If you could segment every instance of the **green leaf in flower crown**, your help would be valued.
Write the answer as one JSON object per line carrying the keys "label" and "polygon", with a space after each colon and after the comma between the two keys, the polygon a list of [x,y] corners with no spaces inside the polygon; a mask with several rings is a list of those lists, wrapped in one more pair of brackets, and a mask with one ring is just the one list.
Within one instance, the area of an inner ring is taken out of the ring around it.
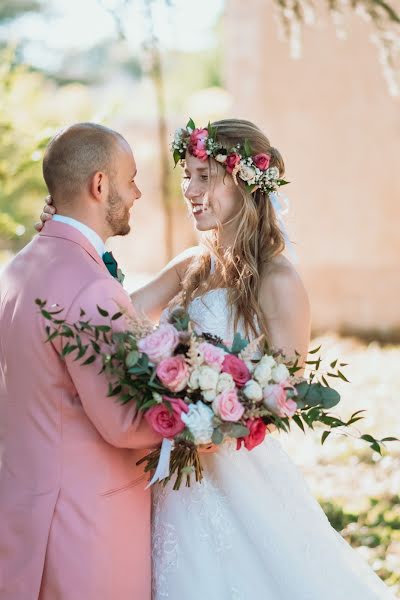
{"label": "green leaf in flower crown", "polygon": [[177,164],[178,164],[181,159],[181,154],[179,150],[178,149],[174,149],[173,155],[174,163],[175,168]]}
{"label": "green leaf in flower crown", "polygon": [[235,334],[232,346],[231,351],[234,354],[238,354],[245,348],[246,348],[249,342],[244,338],[242,337],[240,333],[235,333]]}
{"label": "green leaf in flower crown", "polygon": [[246,158],[249,157],[251,157],[253,152],[252,149],[250,142],[246,139],[245,138],[244,147],[244,153]]}
{"label": "green leaf in flower crown", "polygon": [[196,126],[192,118],[190,118],[186,126],[186,130],[187,129],[189,128],[193,130],[196,129]]}
{"label": "green leaf in flower crown", "polygon": [[285,186],[283,185],[288,185],[290,182],[283,179],[279,179],[278,178],[277,183],[279,186],[280,187]]}

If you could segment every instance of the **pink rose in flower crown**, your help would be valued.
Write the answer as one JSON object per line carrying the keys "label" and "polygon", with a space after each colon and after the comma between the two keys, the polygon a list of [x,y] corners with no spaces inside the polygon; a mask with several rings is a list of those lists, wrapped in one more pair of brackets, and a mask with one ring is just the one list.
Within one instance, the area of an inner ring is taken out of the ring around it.
{"label": "pink rose in flower crown", "polygon": [[139,351],[148,355],[150,361],[157,364],[162,360],[171,356],[173,353],[179,342],[179,334],[175,327],[171,324],[167,324],[161,325],[154,332],[139,340],[138,345]]}
{"label": "pink rose in flower crown", "polygon": [[209,366],[220,372],[225,356],[225,351],[221,348],[219,348],[207,342],[204,342],[199,345],[198,349],[200,350],[203,355],[205,363]]}
{"label": "pink rose in flower crown", "polygon": [[171,398],[164,395],[163,400],[170,402],[172,409],[171,411],[165,403],[158,404],[150,408],[145,414],[145,418],[153,429],[155,431],[159,433],[165,438],[173,438],[185,428],[185,425],[181,419],[182,413],[188,413],[189,409],[183,400],[176,398]]}
{"label": "pink rose in flower crown", "polygon": [[297,403],[292,399],[287,397],[287,389],[294,389],[294,387],[284,383],[267,385],[263,390],[263,401],[265,406],[274,414],[282,418],[285,417],[292,417],[295,413],[297,409]]}
{"label": "pink rose in flower crown", "polygon": [[232,174],[233,171],[235,167],[239,164],[240,160],[240,156],[236,153],[232,153],[227,156],[225,163],[227,173]]}
{"label": "pink rose in flower crown", "polygon": [[189,146],[189,150],[192,155],[201,160],[204,161],[208,159],[206,148],[206,141],[208,137],[208,129],[200,129],[196,128],[190,136]]}
{"label": "pink rose in flower crown", "polygon": [[237,439],[237,450],[240,450],[243,444],[249,451],[263,442],[266,436],[268,429],[264,422],[259,418],[254,419],[250,419],[246,422],[246,426],[249,430],[249,434],[247,436]]}
{"label": "pink rose in flower crown", "polygon": [[264,153],[259,153],[261,154],[258,154],[253,157],[253,161],[257,168],[263,171],[267,170],[269,166],[271,160],[270,156]]}
{"label": "pink rose in flower crown", "polygon": [[222,366],[222,371],[230,374],[238,387],[242,387],[251,377],[249,370],[244,361],[235,356],[236,355],[227,354],[224,359]]}
{"label": "pink rose in flower crown", "polygon": [[189,369],[187,364],[183,355],[176,355],[162,360],[157,366],[156,373],[162,384],[173,392],[178,392],[183,390],[188,383],[189,375]]}
{"label": "pink rose in flower crown", "polygon": [[236,390],[226,390],[217,396],[213,402],[212,407],[214,411],[222,420],[234,422],[238,421],[242,416],[244,412],[244,408],[238,398]]}

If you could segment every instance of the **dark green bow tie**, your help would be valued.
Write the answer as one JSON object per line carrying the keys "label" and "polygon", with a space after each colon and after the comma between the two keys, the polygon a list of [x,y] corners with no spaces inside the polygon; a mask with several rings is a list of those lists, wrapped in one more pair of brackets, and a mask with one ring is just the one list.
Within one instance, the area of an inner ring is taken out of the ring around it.
{"label": "dark green bow tie", "polygon": [[122,284],[124,279],[124,276],[122,272],[118,267],[118,263],[113,256],[112,252],[105,252],[102,257],[104,263],[111,275],[115,278]]}

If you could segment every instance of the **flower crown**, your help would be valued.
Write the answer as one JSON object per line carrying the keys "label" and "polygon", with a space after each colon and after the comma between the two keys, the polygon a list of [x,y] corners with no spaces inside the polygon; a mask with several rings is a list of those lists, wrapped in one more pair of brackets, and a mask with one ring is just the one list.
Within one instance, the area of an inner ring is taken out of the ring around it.
{"label": "flower crown", "polygon": [[247,190],[251,193],[255,192],[259,189],[264,194],[276,193],[280,187],[289,183],[279,177],[279,168],[269,166],[271,158],[268,154],[262,153],[254,155],[249,142],[245,140],[244,145],[238,144],[230,149],[224,148],[222,144],[217,141],[217,129],[209,124],[207,128],[196,128],[195,124],[191,118],[185,128],[177,129],[171,147],[175,164],[183,160],[187,151],[195,157],[203,161],[211,157],[224,166],[227,173],[231,174],[237,186],[238,185],[237,176],[244,182]]}

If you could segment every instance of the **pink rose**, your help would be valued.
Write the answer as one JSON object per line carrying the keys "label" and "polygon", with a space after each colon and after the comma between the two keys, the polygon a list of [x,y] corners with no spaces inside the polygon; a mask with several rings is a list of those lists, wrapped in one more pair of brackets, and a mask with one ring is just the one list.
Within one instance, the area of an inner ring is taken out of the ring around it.
{"label": "pink rose", "polygon": [[139,341],[138,344],[138,349],[142,352],[148,355],[150,361],[156,364],[165,358],[170,357],[177,346],[179,342],[179,333],[173,325],[169,324],[165,324],[158,327],[155,331]]}
{"label": "pink rose", "polygon": [[246,426],[249,430],[249,434],[247,436],[237,439],[237,450],[240,450],[243,444],[249,451],[263,442],[266,436],[268,430],[262,419],[258,418],[254,419],[250,419],[246,422]]}
{"label": "pink rose", "polygon": [[251,377],[249,370],[244,362],[240,359],[234,355],[226,354],[222,366],[222,371],[230,374],[238,387],[242,387]]}
{"label": "pink rose", "polygon": [[226,160],[225,163],[227,173],[231,174],[233,171],[236,165],[238,165],[240,161],[240,157],[237,153],[233,153],[229,155],[228,155]]}
{"label": "pink rose", "polygon": [[217,347],[212,344],[204,342],[199,345],[199,350],[203,353],[205,363],[209,366],[216,369],[216,370],[220,371],[225,357],[225,351],[222,349]]}
{"label": "pink rose", "polygon": [[207,129],[200,129],[196,128],[190,136],[189,146],[189,150],[192,155],[201,160],[204,161],[208,159],[206,148],[206,141],[208,137],[208,133]]}
{"label": "pink rose", "polygon": [[213,402],[212,406],[214,411],[222,420],[235,422],[239,420],[242,416],[244,412],[244,407],[240,402],[238,398],[236,390],[226,390],[217,396]]}
{"label": "pink rose", "polygon": [[265,387],[263,391],[264,405],[274,414],[280,417],[292,417],[295,413],[297,409],[297,403],[292,399],[287,397],[287,389],[293,389],[293,387],[283,383],[272,384]]}
{"label": "pink rose", "polygon": [[263,171],[267,170],[269,166],[271,158],[270,156],[264,153],[259,153],[261,154],[258,154],[253,157],[253,161],[257,168]]}
{"label": "pink rose", "polygon": [[181,419],[182,413],[188,413],[189,409],[182,399],[164,396],[162,400],[171,402],[172,412],[167,405],[163,403],[152,406],[145,414],[145,418],[153,429],[155,431],[159,433],[166,438],[173,438],[185,428],[185,425]]}
{"label": "pink rose", "polygon": [[168,388],[171,392],[179,392],[183,390],[187,384],[189,377],[189,371],[188,366],[185,361],[185,358],[182,354],[164,359],[157,365],[156,373],[162,384]]}

